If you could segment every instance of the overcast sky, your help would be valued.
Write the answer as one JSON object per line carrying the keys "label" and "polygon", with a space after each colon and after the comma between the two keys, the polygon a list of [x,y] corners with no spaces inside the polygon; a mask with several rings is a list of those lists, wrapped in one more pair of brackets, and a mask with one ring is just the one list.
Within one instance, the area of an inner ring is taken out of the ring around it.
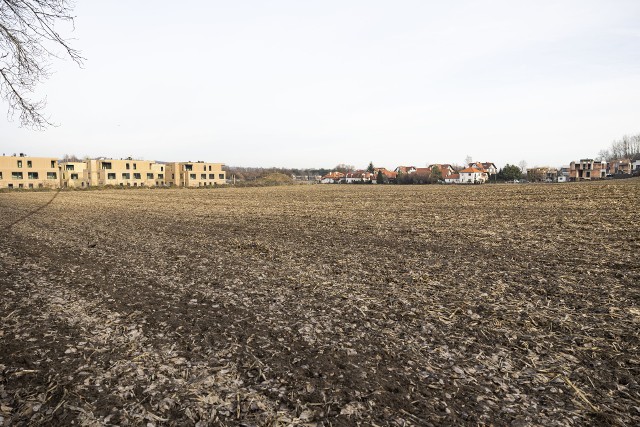
{"label": "overcast sky", "polygon": [[59,126],[42,132],[23,129],[0,114],[0,152],[48,156],[68,154],[184,161],[207,160],[239,166],[330,167],[342,162],[365,168],[369,161],[388,167],[434,163],[462,163],[466,156],[500,165],[525,160],[529,166],[567,164],[572,160],[595,155],[621,135],[640,133],[640,0],[508,1],[267,1],[77,1],[75,31],[67,34],[87,59],[82,70],[70,61],[53,61],[54,75],[39,86],[39,94],[48,97],[47,112]]}

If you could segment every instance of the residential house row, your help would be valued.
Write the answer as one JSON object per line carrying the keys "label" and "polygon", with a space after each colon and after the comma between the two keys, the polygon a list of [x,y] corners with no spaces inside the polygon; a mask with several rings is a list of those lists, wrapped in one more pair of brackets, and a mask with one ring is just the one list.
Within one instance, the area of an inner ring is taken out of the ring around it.
{"label": "residential house row", "polygon": [[[433,181],[433,171],[436,166],[441,171],[438,180],[448,184],[482,184],[494,179],[498,173],[498,169],[493,162],[471,162],[467,167],[456,171],[451,164],[431,164],[423,168],[412,166],[397,166],[394,171],[389,171],[384,168],[376,168],[374,174],[364,170],[345,173],[334,171],[322,177],[320,183],[376,183],[378,170],[382,171],[386,182],[402,182],[403,177],[411,177],[413,183],[424,183]],[[602,179],[610,177],[626,177],[634,175],[640,175],[640,155],[630,159],[621,159],[608,162],[591,159],[582,159],[578,161],[573,161],[568,165],[557,168],[545,166],[529,168],[526,174],[527,180],[535,182],[563,182]]]}
{"label": "residential house row", "polygon": [[0,188],[83,188],[103,186],[138,187],[202,187],[226,184],[226,175],[222,163],[194,162],[172,162],[166,163],[128,158],[124,159],[93,159],[82,161],[62,161],[49,157],[32,157],[22,154],[0,157]]}
{"label": "residential house row", "polygon": [[440,176],[438,179],[446,183],[467,184],[479,184],[487,182],[491,177],[496,175],[498,170],[493,162],[472,162],[465,168],[456,172],[451,164],[431,164],[423,168],[412,166],[398,166],[392,171],[382,168],[374,168],[374,172],[363,170],[359,170],[345,173],[333,171],[323,176],[320,182],[325,184],[332,183],[377,183],[378,173],[382,174],[384,182],[402,182],[403,179],[410,178],[411,182],[420,183],[430,182],[434,177],[433,172],[436,167],[440,170]]}

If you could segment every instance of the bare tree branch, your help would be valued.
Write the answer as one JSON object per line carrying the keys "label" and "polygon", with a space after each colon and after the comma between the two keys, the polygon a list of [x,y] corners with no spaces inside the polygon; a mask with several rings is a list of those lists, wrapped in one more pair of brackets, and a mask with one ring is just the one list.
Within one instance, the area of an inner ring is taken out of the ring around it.
{"label": "bare tree branch", "polygon": [[49,76],[50,59],[69,57],[81,67],[84,58],[55,28],[56,24],[63,23],[75,24],[72,14],[74,4],[68,0],[0,0],[0,95],[8,104],[7,118],[11,119],[18,113],[21,126],[42,129],[52,125],[49,119],[43,115],[43,110],[46,105],[46,100],[32,100],[30,96],[35,90],[37,84]]}

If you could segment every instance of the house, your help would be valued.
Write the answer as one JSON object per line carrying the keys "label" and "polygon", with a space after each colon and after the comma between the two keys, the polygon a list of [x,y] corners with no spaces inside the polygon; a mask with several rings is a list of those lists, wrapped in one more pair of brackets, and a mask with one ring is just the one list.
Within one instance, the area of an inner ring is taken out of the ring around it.
{"label": "house", "polygon": [[530,181],[535,182],[556,182],[558,175],[558,169],[545,166],[543,167],[535,167],[527,169],[527,176]]}
{"label": "house", "polygon": [[415,166],[399,166],[395,168],[394,172],[396,172],[396,174],[410,174],[416,172],[416,170]]}
{"label": "house", "polygon": [[636,175],[640,174],[640,155],[636,155],[632,161],[632,173]]}
{"label": "house", "polygon": [[417,184],[420,184],[429,183],[431,178],[431,172],[432,172],[430,168],[416,168],[416,170],[413,175],[413,182]]}
{"label": "house", "polygon": [[376,174],[363,170],[358,170],[360,171],[350,172],[346,173],[343,178],[346,183],[368,183],[375,182],[376,178]]}
{"label": "house", "polygon": [[390,181],[392,182],[396,180],[398,174],[396,172],[387,170],[386,168],[375,168],[376,180],[378,172],[382,172],[385,182]]}
{"label": "house", "polygon": [[558,171],[558,176],[557,181],[560,182],[565,182],[569,181],[570,173],[570,166],[568,165],[564,165],[566,166],[561,166],[559,170]]}
{"label": "house", "polygon": [[494,163],[490,162],[477,162],[473,163],[469,163],[468,166],[485,172],[489,175],[496,175],[498,172],[498,170]]}
{"label": "house", "polygon": [[345,174],[335,171],[333,171],[328,174],[324,175],[320,181],[320,183],[324,184],[337,183],[342,179],[344,178]]}
{"label": "house", "polygon": [[24,188],[59,188],[60,184],[59,175],[59,169],[57,159],[46,157],[30,157],[20,152],[20,155],[4,156],[0,156],[0,188],[11,188],[15,189]]}
{"label": "house", "polygon": [[450,184],[459,183],[460,181],[460,174],[458,173],[455,173],[448,175],[445,177],[444,178],[445,183]]}
{"label": "house", "polygon": [[608,163],[608,174],[613,175],[631,174],[633,170],[632,161],[629,159],[618,159],[612,161]]}
{"label": "house", "polygon": [[582,159],[578,162],[572,161],[570,165],[569,175],[571,180],[579,181],[581,180],[602,179],[606,177],[607,166],[607,162],[598,160],[588,159]]}
{"label": "house", "polygon": [[459,181],[461,183],[485,183],[488,179],[488,175],[486,171],[473,167],[468,167],[458,172],[460,176]]}
{"label": "house", "polygon": [[437,166],[440,171],[443,178],[456,172],[450,164],[430,164],[427,169],[432,169]]}

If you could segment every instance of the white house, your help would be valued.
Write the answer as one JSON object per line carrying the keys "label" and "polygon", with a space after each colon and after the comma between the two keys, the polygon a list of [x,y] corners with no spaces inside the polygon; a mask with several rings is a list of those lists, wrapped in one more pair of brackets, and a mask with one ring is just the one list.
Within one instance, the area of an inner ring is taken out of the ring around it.
{"label": "white house", "polygon": [[344,177],[344,174],[340,172],[334,171],[322,177],[320,183],[324,184],[328,184],[337,183]]}
{"label": "white house", "polygon": [[464,169],[459,172],[460,177],[459,180],[460,183],[483,183],[487,181],[488,177],[487,173],[474,167],[470,167],[465,169]]}
{"label": "white house", "polygon": [[458,183],[460,182],[460,174],[454,173],[455,174],[451,174],[445,177],[444,178],[445,183],[449,184]]}
{"label": "white house", "polygon": [[468,166],[469,167],[477,168],[478,170],[486,172],[489,175],[494,175],[498,173],[498,170],[494,163],[490,162],[476,162],[474,163],[469,163]]}
{"label": "white house", "polygon": [[345,183],[355,183],[362,182],[369,183],[376,180],[376,175],[367,171],[360,170],[355,172],[347,173],[345,176]]}

